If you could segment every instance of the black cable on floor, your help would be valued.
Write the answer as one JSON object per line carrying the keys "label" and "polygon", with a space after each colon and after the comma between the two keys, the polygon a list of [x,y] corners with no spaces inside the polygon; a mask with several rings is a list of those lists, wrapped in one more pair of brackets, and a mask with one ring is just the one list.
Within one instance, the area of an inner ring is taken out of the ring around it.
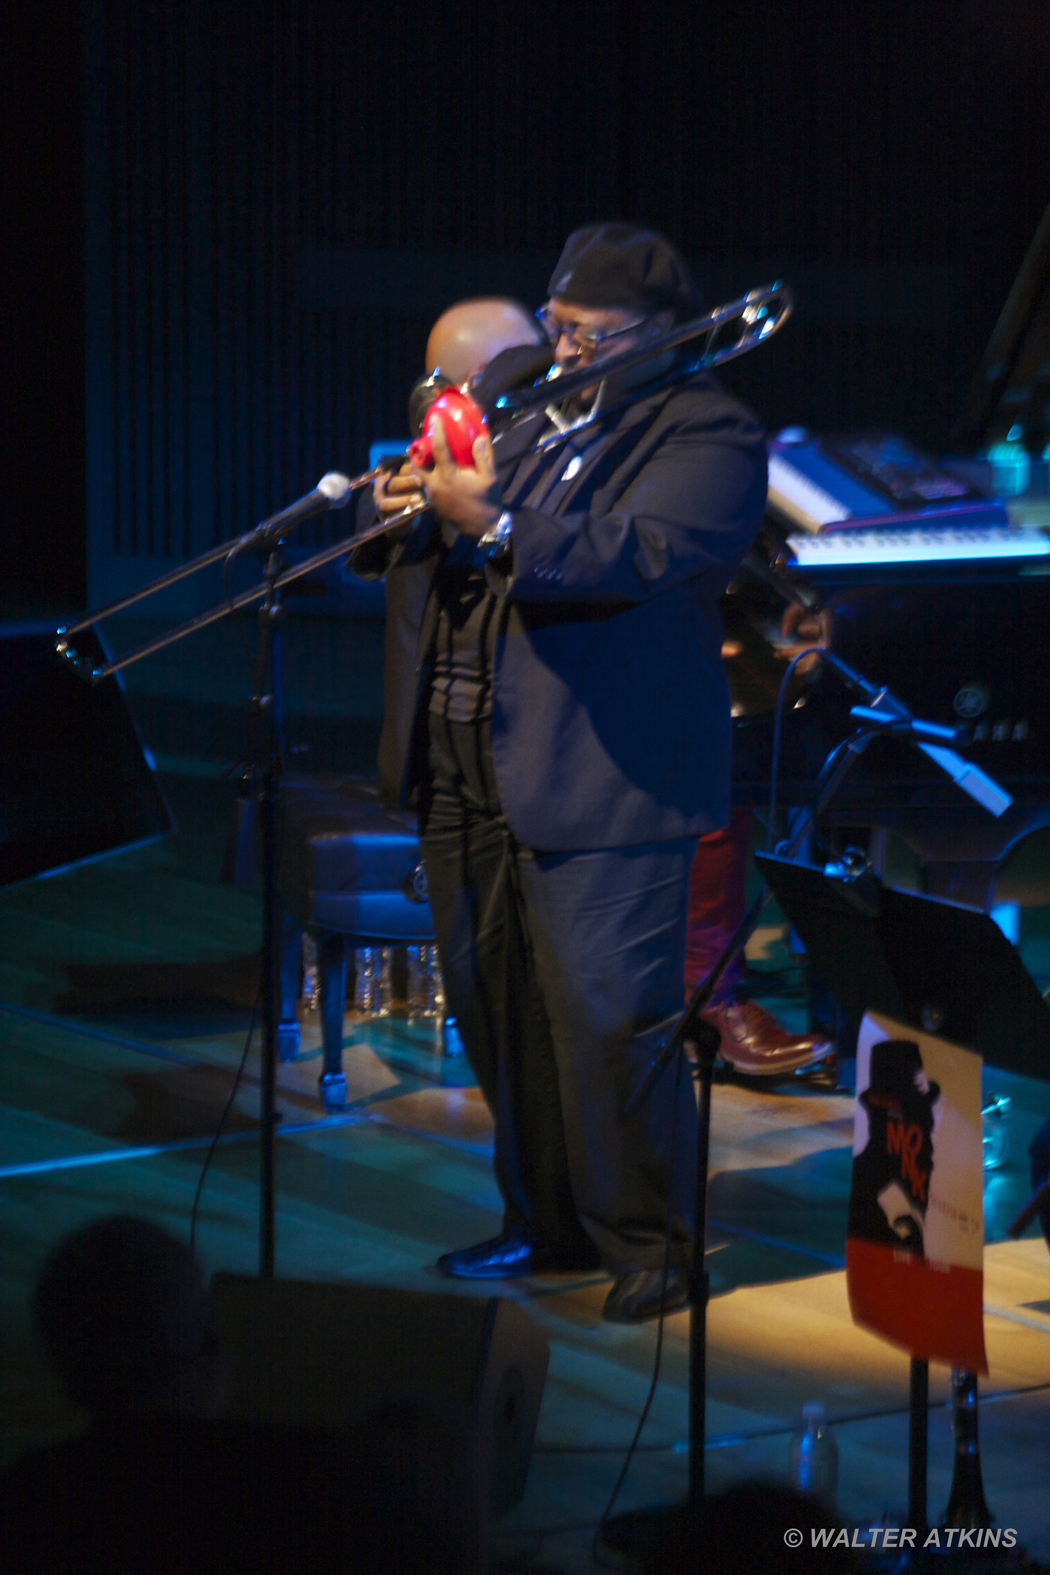
{"label": "black cable on floor", "polygon": [[677,1111],[682,1079],[682,1068],[685,1057],[684,1046],[680,1041],[676,1059],[675,1091],[672,1105],[671,1126],[672,1140],[668,1179],[660,1310],[658,1319],[657,1336],[652,1376],[648,1393],[633,1436],[614,1487],[594,1532],[591,1551],[592,1561],[604,1568],[614,1568],[599,1557],[599,1540],[620,1492],[637,1449],[656,1392],[660,1371],[666,1313],[665,1307],[667,1284],[670,1268],[674,1171],[677,1145]]}
{"label": "black cable on floor", "polygon": [[194,1250],[199,1206],[205,1180],[213,1157],[220,1140],[243,1076],[262,998],[262,976],[260,980],[255,999],[241,1057],[228,1098],[204,1160],[198,1180],[191,1212],[189,1244],[192,1252]]}

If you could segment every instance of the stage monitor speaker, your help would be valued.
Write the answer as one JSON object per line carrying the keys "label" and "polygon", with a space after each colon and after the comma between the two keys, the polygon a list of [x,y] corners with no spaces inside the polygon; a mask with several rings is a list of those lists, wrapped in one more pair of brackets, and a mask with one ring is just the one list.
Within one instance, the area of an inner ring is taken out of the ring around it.
{"label": "stage monitor speaker", "polygon": [[[55,653],[55,632],[51,624],[0,624],[0,887],[59,869],[167,834],[174,824],[134,725],[119,680],[110,677],[96,687],[77,676]],[[99,640],[86,630],[77,642],[78,651],[98,666],[109,659]]]}
{"label": "stage monitor speaker", "polygon": [[333,1428],[347,1424],[383,1401],[418,1397],[470,1417],[473,1445],[494,1515],[504,1514],[520,1500],[525,1486],[549,1357],[548,1342],[534,1320],[517,1303],[503,1298],[407,1291],[365,1284],[305,1282],[216,1273],[211,1283],[220,1340],[231,1369],[227,1410],[231,1418]]}

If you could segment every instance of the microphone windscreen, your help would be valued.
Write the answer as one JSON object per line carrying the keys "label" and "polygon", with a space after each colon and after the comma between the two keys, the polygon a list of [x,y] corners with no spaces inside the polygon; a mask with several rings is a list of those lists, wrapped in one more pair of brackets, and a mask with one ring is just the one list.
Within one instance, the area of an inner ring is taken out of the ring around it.
{"label": "microphone windscreen", "polygon": [[328,472],[318,482],[316,490],[322,493],[329,501],[329,506],[334,509],[342,507],[348,500],[353,489],[350,480],[345,475],[335,472]]}
{"label": "microphone windscreen", "polygon": [[516,388],[530,387],[545,376],[553,361],[553,352],[549,342],[541,345],[531,344],[511,347],[497,355],[471,385],[470,392],[476,403],[491,417],[496,411],[496,403],[500,396]]}

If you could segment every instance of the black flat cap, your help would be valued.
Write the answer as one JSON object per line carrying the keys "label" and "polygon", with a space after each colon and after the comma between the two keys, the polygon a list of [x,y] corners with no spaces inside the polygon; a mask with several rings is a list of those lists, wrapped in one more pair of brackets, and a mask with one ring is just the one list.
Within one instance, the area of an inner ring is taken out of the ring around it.
{"label": "black flat cap", "polygon": [[667,239],[655,231],[620,222],[605,222],[579,228],[569,236],[549,284],[549,294],[581,306],[596,308],[619,308],[652,312],[671,308],[677,321],[685,321],[703,310],[697,283],[677,250]]}

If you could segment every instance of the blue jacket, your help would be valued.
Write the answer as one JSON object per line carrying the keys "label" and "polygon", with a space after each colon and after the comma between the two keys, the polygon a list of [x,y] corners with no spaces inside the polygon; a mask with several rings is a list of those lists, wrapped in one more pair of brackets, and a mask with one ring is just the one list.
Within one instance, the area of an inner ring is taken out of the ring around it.
{"label": "blue jacket", "polygon": [[[755,418],[704,373],[641,398],[540,455],[529,447],[550,425],[540,412],[495,439],[504,502],[513,516],[513,552],[484,570],[500,602],[493,668],[493,749],[501,802],[511,830],[526,847],[555,852],[615,847],[700,834],[726,823],[729,799],[730,721],[718,598],[761,525],[766,495],[766,449]],[[415,581],[447,551],[435,517],[427,515],[402,545],[384,538],[356,549],[351,566],[364,576],[386,573],[396,615],[399,570]],[[432,594],[425,602],[419,635],[411,726],[397,729],[407,742],[400,797],[426,806],[426,696],[439,608]]]}

